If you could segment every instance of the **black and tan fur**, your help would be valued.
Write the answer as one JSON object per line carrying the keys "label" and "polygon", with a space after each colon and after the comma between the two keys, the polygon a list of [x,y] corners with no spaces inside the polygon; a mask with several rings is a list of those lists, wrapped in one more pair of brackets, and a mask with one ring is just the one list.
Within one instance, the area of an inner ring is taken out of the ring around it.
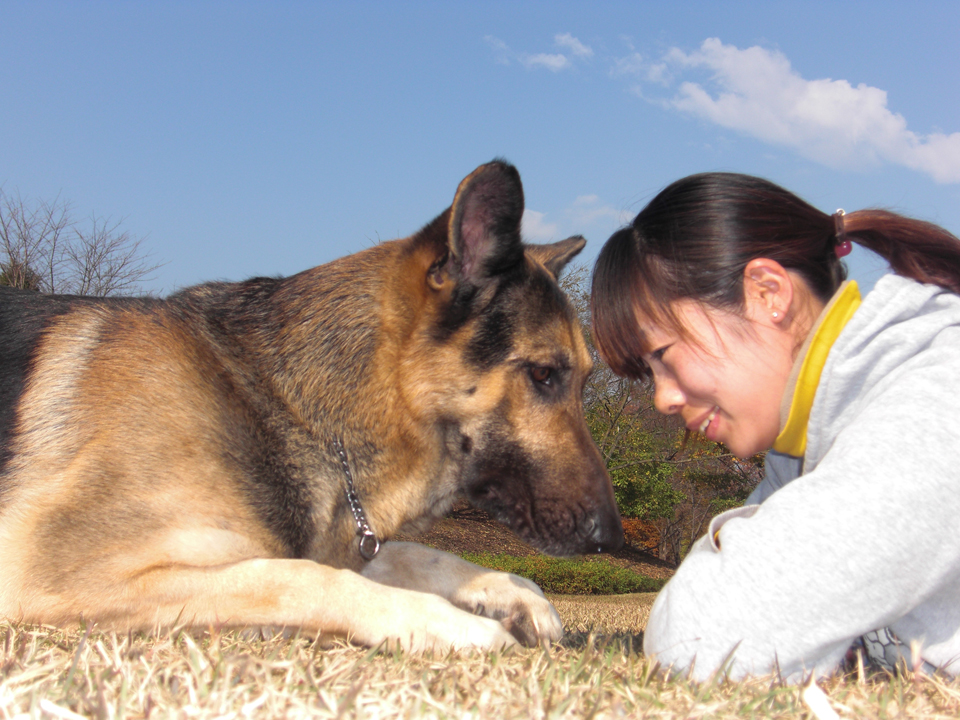
{"label": "black and tan fur", "polygon": [[35,623],[72,624],[81,619],[120,629],[175,625],[287,627],[374,645],[389,639],[409,648],[488,647],[556,639],[562,632],[558,617],[535,585],[514,576],[482,570],[453,556],[412,543],[386,542],[373,562],[362,560],[333,439],[342,438],[364,511],[380,538],[427,526],[463,495],[548,553],[564,555],[618,547],[623,537],[607,473],[584,423],[581,394],[591,364],[574,313],[556,284],[556,275],[585,242],[578,237],[542,247],[521,244],[522,187],[514,167],[493,161],[462,181],[451,207],[418,233],[286,278],[196,285],[165,299],[88,299],[3,290],[0,303],[0,617]]}

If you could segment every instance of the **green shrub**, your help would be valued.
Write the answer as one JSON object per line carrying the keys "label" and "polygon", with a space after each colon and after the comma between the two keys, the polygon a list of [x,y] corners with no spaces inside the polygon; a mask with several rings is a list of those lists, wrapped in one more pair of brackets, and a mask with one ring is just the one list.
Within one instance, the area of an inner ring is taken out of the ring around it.
{"label": "green shrub", "polygon": [[503,554],[479,553],[462,553],[463,558],[482,567],[516,574],[532,580],[546,593],[584,595],[622,594],[659,591],[667,580],[650,578],[627,569],[613,566],[607,563],[555,558],[541,555],[519,557]]}

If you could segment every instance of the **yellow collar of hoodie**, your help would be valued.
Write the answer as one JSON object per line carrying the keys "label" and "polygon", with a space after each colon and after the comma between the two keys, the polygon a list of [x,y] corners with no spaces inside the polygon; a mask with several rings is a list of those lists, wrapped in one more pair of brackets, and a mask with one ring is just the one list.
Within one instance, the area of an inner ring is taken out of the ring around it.
{"label": "yellow collar of hoodie", "polygon": [[803,457],[806,450],[808,420],[822,372],[832,345],[861,304],[861,297],[856,281],[849,281],[843,284],[822,312],[814,329],[810,334],[794,366],[791,378],[796,377],[796,382],[791,385],[788,380],[788,390],[781,405],[781,431],[774,443],[773,450],[794,457]]}

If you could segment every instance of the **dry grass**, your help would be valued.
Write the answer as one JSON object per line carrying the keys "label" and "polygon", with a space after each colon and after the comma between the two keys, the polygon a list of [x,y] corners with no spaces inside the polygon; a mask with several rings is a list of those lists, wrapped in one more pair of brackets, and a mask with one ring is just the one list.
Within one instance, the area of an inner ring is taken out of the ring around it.
{"label": "dry grass", "polygon": [[[173,633],[157,636],[120,636],[95,630],[85,633],[0,623],[0,718],[300,718],[624,718],[790,718],[811,716],[796,687],[784,687],[768,678],[748,682],[694,685],[678,679],[668,679],[639,653],[639,625],[622,627],[630,612],[649,603],[649,598],[621,598],[621,608],[610,598],[557,598],[558,607],[571,632],[561,645],[552,648],[495,653],[416,657],[338,646],[324,650],[303,639],[245,640],[237,633]],[[880,677],[834,679],[821,684],[841,717],[874,718],[952,718],[960,715],[960,684],[933,679]],[[595,636],[575,630],[593,620],[592,627],[612,627],[609,635]]]}
{"label": "dry grass", "polygon": [[565,595],[550,595],[549,597],[557,609],[567,632],[589,633],[593,632],[605,635],[639,633],[645,627],[656,593],[638,593],[627,595],[599,595],[593,596]]}

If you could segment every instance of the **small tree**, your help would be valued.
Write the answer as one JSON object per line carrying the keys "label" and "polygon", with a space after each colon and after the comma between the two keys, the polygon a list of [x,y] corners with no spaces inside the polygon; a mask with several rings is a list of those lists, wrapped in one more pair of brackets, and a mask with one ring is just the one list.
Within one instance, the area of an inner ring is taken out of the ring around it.
{"label": "small tree", "polygon": [[671,485],[684,495],[671,516],[657,520],[659,532],[658,557],[674,562],[679,562],[696,539],[705,533],[712,517],[728,509],[742,505],[763,475],[763,454],[742,461],[732,455],[723,444],[711,442],[699,434],[690,437],[678,459],[678,472],[671,479]]}
{"label": "small tree", "polygon": [[30,290],[39,291],[42,285],[42,277],[31,268],[15,259],[8,259],[7,263],[0,263],[0,286],[10,287]]}
{"label": "small tree", "polygon": [[140,293],[142,282],[160,267],[142,253],[142,240],[121,229],[121,221],[114,222],[92,215],[88,223],[81,224],[73,219],[71,204],[56,199],[51,203],[43,201],[32,203],[20,197],[8,195],[0,188],[0,285],[51,293],[101,296]]}

